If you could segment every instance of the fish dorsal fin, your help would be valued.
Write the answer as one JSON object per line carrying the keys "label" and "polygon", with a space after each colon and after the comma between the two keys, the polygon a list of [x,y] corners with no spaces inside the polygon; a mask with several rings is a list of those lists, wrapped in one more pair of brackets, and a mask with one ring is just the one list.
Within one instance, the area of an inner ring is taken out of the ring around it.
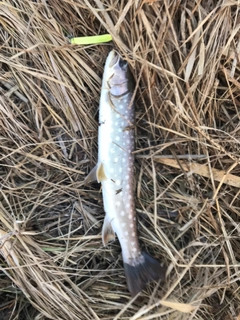
{"label": "fish dorsal fin", "polygon": [[107,179],[104,169],[103,163],[99,163],[101,164],[97,164],[90,172],[85,179],[85,183],[88,183],[96,181],[99,182],[103,181]]}
{"label": "fish dorsal fin", "polygon": [[110,240],[115,240],[115,232],[114,232],[110,221],[109,220],[108,216],[106,215],[104,220],[102,232],[102,241],[104,246],[106,246]]}

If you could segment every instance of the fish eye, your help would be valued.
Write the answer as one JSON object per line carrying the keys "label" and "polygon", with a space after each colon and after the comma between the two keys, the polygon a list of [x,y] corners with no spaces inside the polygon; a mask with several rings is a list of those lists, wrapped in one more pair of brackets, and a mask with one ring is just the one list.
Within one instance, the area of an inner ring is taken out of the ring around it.
{"label": "fish eye", "polygon": [[128,64],[127,61],[124,60],[120,58],[119,62],[119,66],[123,69],[127,69]]}

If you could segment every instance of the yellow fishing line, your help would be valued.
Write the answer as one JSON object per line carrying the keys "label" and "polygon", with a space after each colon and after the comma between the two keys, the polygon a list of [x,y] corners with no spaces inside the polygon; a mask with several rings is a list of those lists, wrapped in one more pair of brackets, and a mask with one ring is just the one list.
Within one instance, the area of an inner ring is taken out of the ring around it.
{"label": "yellow fishing line", "polygon": [[112,36],[109,34],[104,34],[106,35],[89,36],[85,37],[81,37],[71,38],[70,40],[71,44],[85,45],[94,44],[103,43],[108,42],[112,40]]}

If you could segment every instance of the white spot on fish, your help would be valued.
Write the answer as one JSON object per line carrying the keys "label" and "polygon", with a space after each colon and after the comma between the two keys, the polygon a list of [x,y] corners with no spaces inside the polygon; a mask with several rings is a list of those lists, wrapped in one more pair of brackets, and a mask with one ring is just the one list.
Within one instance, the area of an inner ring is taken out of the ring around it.
{"label": "white spot on fish", "polygon": [[132,197],[132,195],[128,195],[128,199],[131,199]]}
{"label": "white spot on fish", "polygon": [[122,173],[122,167],[120,167],[119,170],[120,173]]}
{"label": "white spot on fish", "polygon": [[124,210],[123,212],[122,210],[120,213],[121,216],[124,216],[125,214]]}
{"label": "white spot on fish", "polygon": [[128,235],[128,231],[125,231],[124,233],[127,237]]}
{"label": "white spot on fish", "polygon": [[118,135],[116,138],[116,141],[119,141],[120,139]]}
{"label": "white spot on fish", "polygon": [[128,183],[126,187],[128,189],[130,189],[130,185]]}
{"label": "white spot on fish", "polygon": [[135,233],[134,231],[132,234],[132,235],[134,238],[136,234]]}
{"label": "white spot on fish", "polygon": [[124,162],[126,162],[126,158],[122,158],[122,162],[126,163]]}
{"label": "white spot on fish", "polygon": [[[116,117],[117,118],[121,117],[120,116],[117,112]],[[117,124],[117,122],[114,123]]]}
{"label": "white spot on fish", "polygon": [[132,224],[130,224],[130,228],[133,228],[134,225]]}
{"label": "white spot on fish", "polygon": [[123,105],[119,105],[119,108],[122,109],[123,109]]}
{"label": "white spot on fish", "polygon": [[130,204],[128,202],[126,205],[126,208],[129,208],[130,206]]}
{"label": "white spot on fish", "polygon": [[134,247],[132,250],[135,252],[137,251],[137,248]]}
{"label": "white spot on fish", "polygon": [[114,153],[114,148],[111,148],[110,152],[113,153]]}
{"label": "white spot on fish", "polygon": [[129,179],[129,175],[126,175],[126,179]]}
{"label": "white spot on fish", "polygon": [[117,201],[116,204],[116,206],[120,206],[120,201]]}
{"label": "white spot on fish", "polygon": [[118,158],[116,158],[118,157],[114,158],[114,162],[118,162]]}
{"label": "white spot on fish", "polygon": [[118,128],[118,132],[121,132],[123,130],[120,128]]}
{"label": "white spot on fish", "polygon": [[125,227],[126,225],[126,223],[124,222],[120,224],[122,225],[120,226]]}
{"label": "white spot on fish", "polygon": [[113,173],[114,171],[114,169],[112,168],[110,168],[110,173]]}
{"label": "white spot on fish", "polygon": [[135,241],[132,241],[131,244],[133,246],[135,246]]}
{"label": "white spot on fish", "polygon": [[128,144],[130,144],[130,140],[128,138],[127,143]]}
{"label": "white spot on fish", "polygon": [[128,217],[130,219],[134,218],[133,217],[132,214],[129,214]]}
{"label": "white spot on fish", "polygon": [[121,181],[120,180],[116,180],[116,185],[120,185]]}

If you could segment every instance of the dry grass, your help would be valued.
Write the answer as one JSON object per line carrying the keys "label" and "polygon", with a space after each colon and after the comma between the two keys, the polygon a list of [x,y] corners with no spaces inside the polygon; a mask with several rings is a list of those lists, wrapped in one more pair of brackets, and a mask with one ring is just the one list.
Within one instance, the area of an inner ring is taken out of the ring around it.
{"label": "dry grass", "polygon": [[[128,1],[106,0],[61,0],[55,1],[3,0],[0,5],[0,146],[1,150],[0,259],[0,320],[13,319],[35,320],[52,319],[116,319],[175,319],[210,319],[237,320],[240,316],[240,217],[239,166],[240,112],[240,3],[236,0],[160,0],[132,0]],[[112,45],[82,47],[69,45],[66,36],[72,34],[76,36],[106,33],[111,33],[116,47],[129,62],[136,80],[136,205],[138,209],[140,239],[149,252],[169,266],[166,282],[156,287],[151,286],[132,301],[127,290],[118,241],[103,249],[101,241],[101,227],[104,214],[99,184],[84,187],[83,179],[95,163],[97,156],[97,116],[101,79],[105,58]],[[180,212],[176,218],[160,214],[163,210]],[[180,303],[169,306],[169,302],[160,303],[160,299]]]}

